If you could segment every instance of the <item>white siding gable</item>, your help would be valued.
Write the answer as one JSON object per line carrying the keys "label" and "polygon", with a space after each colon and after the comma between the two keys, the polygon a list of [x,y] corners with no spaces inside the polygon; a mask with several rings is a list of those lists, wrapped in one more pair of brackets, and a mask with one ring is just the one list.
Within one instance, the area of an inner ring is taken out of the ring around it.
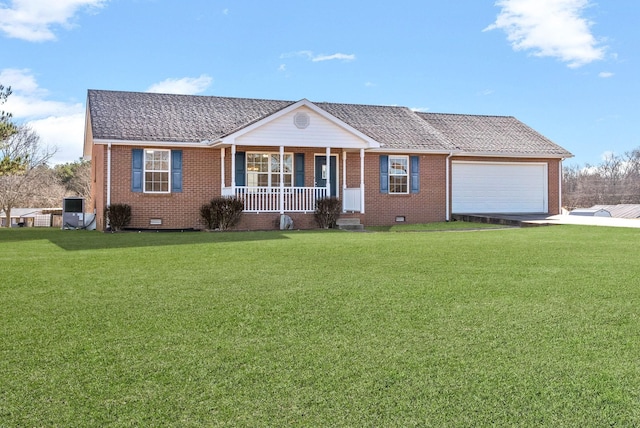
{"label": "white siding gable", "polygon": [[[301,106],[276,118],[234,139],[236,144],[250,146],[279,146],[352,148],[356,149],[369,147],[368,142],[338,124],[322,116],[306,106]],[[295,116],[299,113],[307,114],[309,120],[306,127],[298,127],[294,121]]]}

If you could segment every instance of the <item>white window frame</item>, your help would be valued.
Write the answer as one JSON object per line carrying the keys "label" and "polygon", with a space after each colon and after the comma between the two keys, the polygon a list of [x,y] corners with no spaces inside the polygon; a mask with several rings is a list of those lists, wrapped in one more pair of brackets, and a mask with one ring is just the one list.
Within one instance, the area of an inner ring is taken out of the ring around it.
{"label": "white window frame", "polygon": [[[410,159],[408,155],[389,155],[388,160],[388,180],[389,194],[402,194],[402,195],[410,193]],[[394,185],[392,182],[392,177],[406,177],[406,191],[400,192],[393,191]],[[406,164],[406,173],[392,173],[396,170],[392,166],[394,159],[403,159]]]}
{"label": "white window frame", "polygon": [[[274,184],[272,179],[274,175],[279,175],[281,172],[272,170],[272,162],[273,156],[277,156],[279,159],[280,153],[278,152],[246,152],[245,168],[247,187],[260,187],[275,188],[279,187],[279,183]],[[267,172],[250,171],[249,166],[249,159],[250,155],[268,155],[268,160],[267,164],[268,168]],[[291,157],[291,171],[282,173],[285,176],[291,176],[290,185],[285,184],[284,187],[294,187],[295,164],[294,166],[295,159],[294,154],[290,152],[284,152],[284,158]],[[267,175],[267,186],[256,186],[250,185],[250,174],[260,175],[258,174],[263,174]],[[281,165],[280,161],[277,162]],[[282,163],[284,166],[286,163]]]}
{"label": "white window frame", "polygon": [[[144,149],[143,154],[143,192],[151,194],[167,194],[171,193],[171,150],[167,149]],[[147,169],[147,153],[158,152],[166,153],[167,157],[166,161],[167,163],[167,169]],[[147,180],[147,173],[159,173],[161,174],[166,173],[167,177],[167,190],[147,190],[147,183],[149,182],[153,183],[153,180]]]}

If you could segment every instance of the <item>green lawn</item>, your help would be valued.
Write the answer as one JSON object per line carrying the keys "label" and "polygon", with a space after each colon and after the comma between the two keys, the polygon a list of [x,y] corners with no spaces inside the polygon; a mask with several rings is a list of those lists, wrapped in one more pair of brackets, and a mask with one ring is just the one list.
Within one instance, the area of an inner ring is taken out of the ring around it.
{"label": "green lawn", "polygon": [[103,234],[98,232],[21,229],[0,231],[0,426],[379,426],[639,426],[640,416],[640,230],[616,228],[555,226],[482,231],[415,233],[273,232]]}

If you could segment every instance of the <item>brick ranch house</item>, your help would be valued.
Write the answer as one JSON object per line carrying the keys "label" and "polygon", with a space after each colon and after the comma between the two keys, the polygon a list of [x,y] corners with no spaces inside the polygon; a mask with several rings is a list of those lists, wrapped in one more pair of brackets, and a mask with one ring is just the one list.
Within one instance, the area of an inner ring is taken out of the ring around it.
{"label": "brick ranch house", "polygon": [[562,160],[573,155],[513,117],[454,114],[422,113],[403,107],[271,100],[94,90],[88,90],[84,155],[92,161],[93,201],[99,231],[106,227],[102,210],[112,203],[126,203],[132,207],[132,228],[203,229],[198,208],[214,197],[235,195],[245,202],[244,214],[238,229],[274,229],[282,213],[292,217],[295,228],[314,228],[313,214],[316,199],[332,195],[343,200],[343,216],[359,219],[363,225],[392,225],[399,221],[422,223],[449,220],[454,213],[560,213]]}

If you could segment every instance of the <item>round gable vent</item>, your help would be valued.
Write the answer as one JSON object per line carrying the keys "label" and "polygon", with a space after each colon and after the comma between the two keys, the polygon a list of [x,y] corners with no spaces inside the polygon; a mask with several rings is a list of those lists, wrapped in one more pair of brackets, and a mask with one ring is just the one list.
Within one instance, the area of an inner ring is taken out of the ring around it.
{"label": "round gable vent", "polygon": [[310,122],[310,117],[307,113],[301,112],[299,112],[295,114],[294,118],[294,122],[295,126],[299,129],[304,129],[308,127]]}

